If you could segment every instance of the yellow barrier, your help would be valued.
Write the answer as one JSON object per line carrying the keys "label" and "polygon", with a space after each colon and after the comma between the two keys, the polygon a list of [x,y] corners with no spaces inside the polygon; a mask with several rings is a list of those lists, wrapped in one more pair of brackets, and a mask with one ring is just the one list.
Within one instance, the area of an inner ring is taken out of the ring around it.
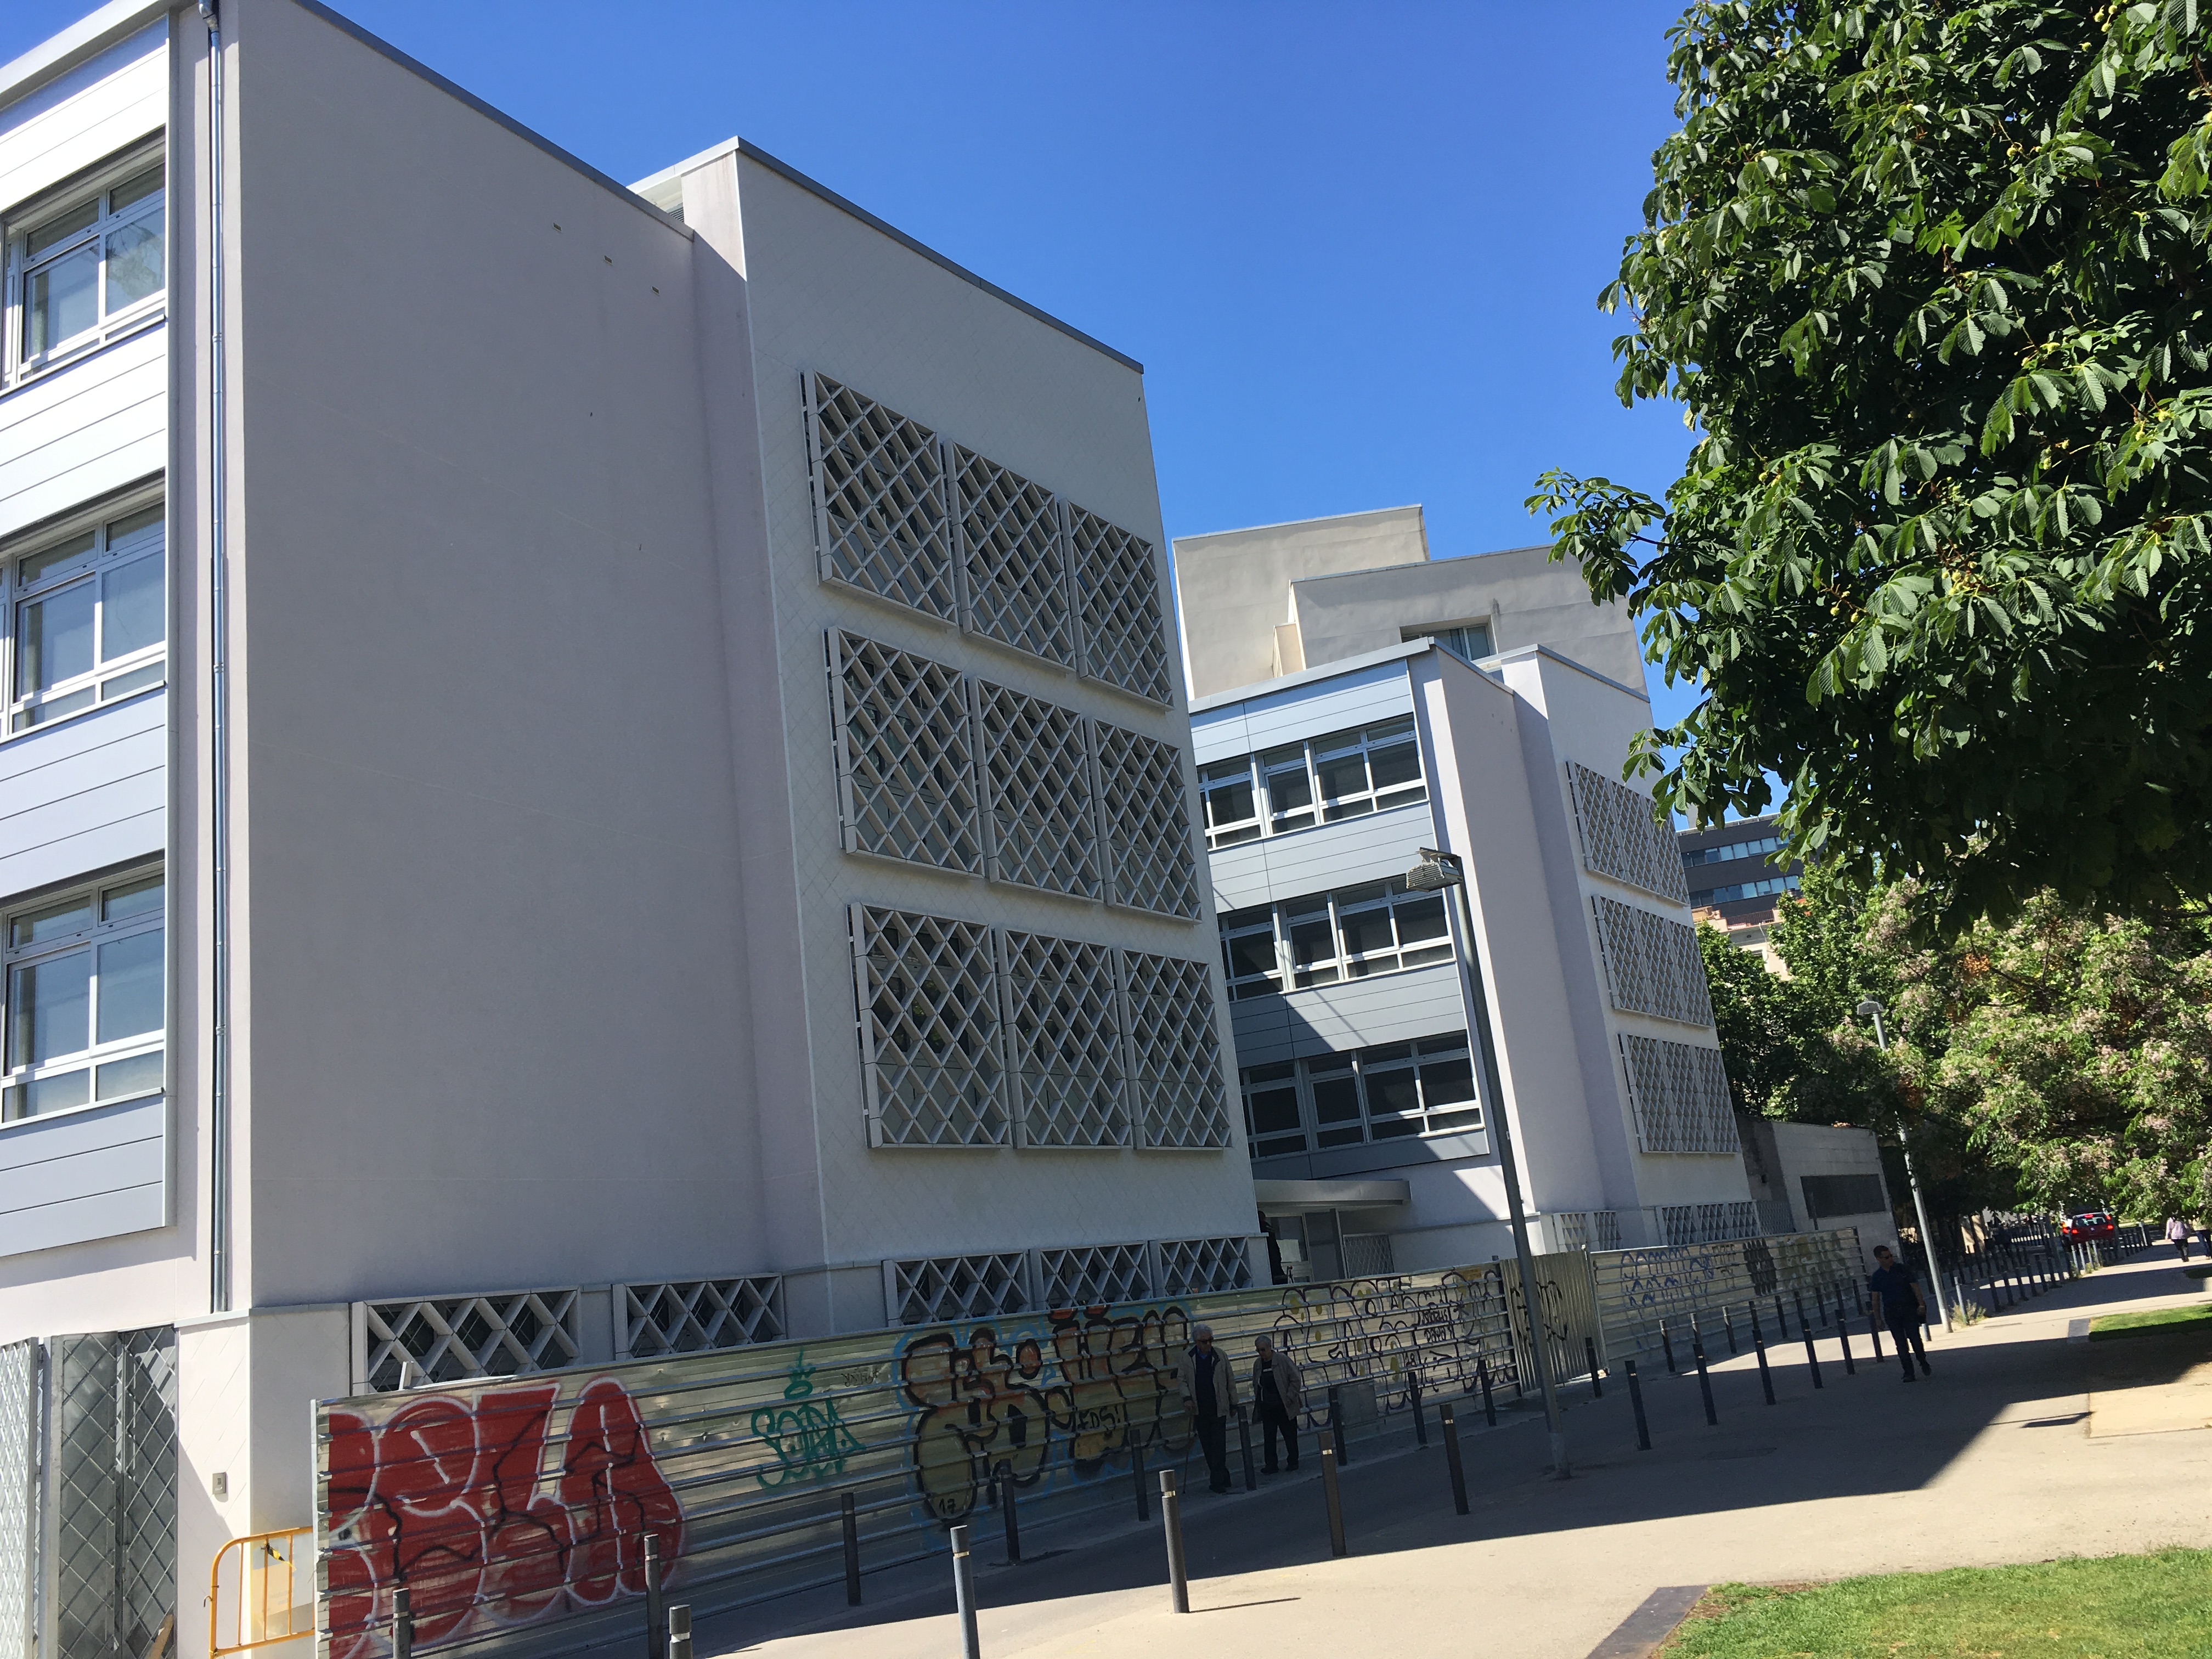
{"label": "yellow barrier", "polygon": [[[210,1571],[210,1641],[211,1656],[220,1656],[313,1634],[313,1528],[301,1527],[250,1534],[229,1540],[218,1551]],[[234,1592],[226,1601],[225,1562],[236,1553]],[[232,1616],[228,1621],[234,1640],[222,1640],[223,1614],[227,1607]],[[295,1588],[307,1591],[306,1605],[298,1604]],[[304,1564],[311,1570],[295,1579],[295,1566]]]}

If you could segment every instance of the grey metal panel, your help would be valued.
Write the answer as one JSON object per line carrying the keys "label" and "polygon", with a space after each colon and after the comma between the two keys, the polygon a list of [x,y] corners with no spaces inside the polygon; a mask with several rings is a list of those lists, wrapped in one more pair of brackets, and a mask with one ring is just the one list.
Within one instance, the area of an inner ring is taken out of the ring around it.
{"label": "grey metal panel", "polygon": [[1216,714],[1193,717],[1192,726],[1194,758],[1201,767],[1216,760],[1230,758],[1251,752],[1252,746],[1247,736],[1248,727],[1242,704],[1236,704]]}
{"label": "grey metal panel", "polygon": [[5,206],[42,191],[141,137],[161,131],[167,120],[167,27],[158,21],[0,110],[0,180],[4,180]]}
{"label": "grey metal panel", "polygon": [[1441,963],[1334,987],[1241,1000],[1231,1006],[1238,1063],[1246,1066],[1466,1030],[1468,1024],[1457,965]]}
{"label": "grey metal panel", "polygon": [[1331,680],[1321,685],[1250,699],[1242,704],[1249,747],[1256,750],[1412,713],[1412,690],[1404,661],[1392,661]]}
{"label": "grey metal panel", "polygon": [[[1479,1130],[1462,1133],[1394,1139],[1254,1161],[1255,1189],[1264,1186],[1289,1187],[1309,1182],[1372,1185],[1376,1183],[1346,1183],[1332,1179],[1370,1172],[1486,1158],[1490,1154],[1487,1131]],[[1477,1225],[1494,1218],[1475,1215],[1462,1224]]]}
{"label": "grey metal panel", "polygon": [[0,744],[0,898],[163,848],[165,830],[165,696],[159,691]]}
{"label": "grey metal panel", "polygon": [[0,536],[63,512],[162,469],[166,459],[166,325],[157,325],[61,368],[0,399]]}
{"label": "grey metal panel", "polygon": [[11,1255],[142,1231],[163,1224],[167,1157],[166,1102],[159,1096],[43,1120],[33,1119],[0,1130],[0,1255]]}
{"label": "grey metal panel", "polygon": [[1419,848],[1436,842],[1434,819],[1430,805],[1422,803],[1242,844],[1212,854],[1209,859],[1218,909],[1231,910],[1404,874],[1415,865]]}

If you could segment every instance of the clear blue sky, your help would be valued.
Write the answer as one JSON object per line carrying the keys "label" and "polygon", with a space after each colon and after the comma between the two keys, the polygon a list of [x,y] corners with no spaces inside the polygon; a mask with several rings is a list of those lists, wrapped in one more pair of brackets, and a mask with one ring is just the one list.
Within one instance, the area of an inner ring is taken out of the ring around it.
{"label": "clear blue sky", "polygon": [[[1437,557],[1543,540],[1521,505],[1536,474],[1553,465],[1659,489],[1674,477],[1688,440],[1673,408],[1620,409],[1609,349],[1621,323],[1593,305],[1641,210],[1651,150],[1672,125],[1662,33],[1680,7],[1633,0],[1578,3],[775,4],[642,0],[339,0],[358,22],[614,177],[635,179],[734,133],[744,136],[994,282],[1146,362],[1164,515],[1170,536],[1420,501]],[[0,9],[0,62],[89,11],[88,0],[10,0]],[[1662,720],[1687,701],[1654,684]]]}

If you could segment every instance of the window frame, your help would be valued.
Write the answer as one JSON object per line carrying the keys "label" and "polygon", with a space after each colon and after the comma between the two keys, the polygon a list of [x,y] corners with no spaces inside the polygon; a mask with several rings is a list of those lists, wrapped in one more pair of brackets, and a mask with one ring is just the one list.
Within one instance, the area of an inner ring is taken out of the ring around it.
{"label": "window frame", "polygon": [[[45,893],[0,910],[0,1130],[166,1093],[167,1034],[170,1016],[166,866],[158,860]],[[18,972],[82,952],[90,957],[85,1014],[87,1045],[42,1060],[18,1060],[15,999]],[[102,999],[100,952],[108,945],[150,933],[161,937],[161,1018],[152,1029],[103,1042],[98,1035]],[[91,915],[84,926],[48,939],[16,945],[14,929],[26,917],[79,902],[86,901]],[[161,1056],[160,1074],[153,1084],[124,1087],[104,1097],[99,1092],[99,1072],[105,1066],[150,1054]],[[44,1110],[25,1109],[27,1085],[81,1073],[86,1075],[86,1099]],[[149,910],[109,921],[104,914],[109,896],[150,880],[159,883],[160,901]]]}
{"label": "window frame", "polygon": [[[1253,1159],[1329,1152],[1351,1147],[1487,1132],[1477,1063],[1465,1030],[1323,1053],[1240,1068],[1238,1101],[1243,1113],[1248,1149]],[[1257,1127],[1252,1106],[1255,1094],[1281,1094],[1287,1087],[1295,1091],[1298,1127],[1263,1131]],[[1402,1071],[1411,1072],[1419,1104],[1413,1114],[1378,1108],[1369,1082]],[[1426,1071],[1464,1060],[1469,1092],[1466,1097],[1430,1103]],[[1346,1080],[1351,1083],[1357,1116],[1332,1116],[1323,1127],[1314,1085]],[[1411,1133],[1376,1133],[1377,1122],[1389,1126],[1416,1121]]]}
{"label": "window frame", "polygon": [[[1198,769],[1208,852],[1304,831],[1428,801],[1427,767],[1414,717],[1410,712],[1352,727],[1321,733],[1246,754],[1200,763]],[[1366,783],[1363,789],[1331,798],[1323,792],[1322,769],[1325,762],[1339,763],[1352,754],[1359,755]],[[1416,766],[1413,781],[1377,788],[1374,783],[1374,754],[1403,746],[1411,750]],[[1216,792],[1242,787],[1250,791],[1250,811],[1246,817],[1215,823],[1212,806]],[[1277,776],[1301,778],[1307,798],[1277,811],[1267,781]]]}
{"label": "window frame", "polygon": [[[166,492],[157,485],[129,489],[98,506],[0,544],[0,743],[30,736],[167,685],[171,615]],[[17,686],[22,656],[21,607],[48,599],[82,583],[93,586],[93,659],[90,668],[40,690],[25,692]],[[100,655],[108,614],[107,582],[113,574],[149,558],[161,565],[161,639],[104,661]],[[90,533],[93,546],[83,555],[27,581],[21,574],[25,562]],[[151,510],[158,516],[117,539],[114,526]],[[37,719],[33,713],[88,693],[89,699]]]}
{"label": "window frame", "polygon": [[1710,847],[1686,850],[1682,855],[1686,867],[1694,868],[1763,854],[1770,854],[1781,849],[1779,836],[1770,836],[1753,840],[1723,843]]}
{"label": "window frame", "polygon": [[[1402,876],[1395,875],[1220,914],[1217,918],[1227,995],[1233,1001],[1253,996],[1328,988],[1456,961],[1456,946],[1441,895],[1409,889]],[[1353,951],[1345,932],[1346,915],[1370,915],[1377,907],[1387,907],[1393,939],[1389,951]],[[1273,935],[1274,970],[1239,972],[1231,948],[1232,940],[1256,938],[1265,931]],[[1301,962],[1293,945],[1294,932],[1310,927],[1325,915],[1332,952]],[[1439,929],[1407,940],[1401,917],[1402,911],[1436,906]]]}
{"label": "window frame", "polygon": [[[7,214],[5,221],[5,375],[9,386],[26,383],[164,319],[169,276],[167,149],[164,134],[134,145]],[[90,245],[100,249],[94,325],[33,354],[28,349],[29,283],[36,273]],[[109,237],[155,215],[161,218],[162,278],[146,295],[112,311],[108,307]],[[28,250],[29,236],[46,224],[88,203],[96,204],[93,222],[33,256]],[[163,177],[154,190],[118,210],[109,202],[114,189],[151,169],[161,168]]]}
{"label": "window frame", "polygon": [[1700,906],[1722,904],[1762,897],[1778,896],[1801,890],[1801,877],[1786,873],[1710,889],[1691,894],[1692,904]]}
{"label": "window frame", "polygon": [[[1425,638],[1471,667],[1482,658],[1498,654],[1493,617],[1487,616],[1432,623],[1401,625],[1401,641],[1408,643]],[[1478,654],[1462,648],[1467,633],[1473,629],[1480,629],[1486,649]]]}

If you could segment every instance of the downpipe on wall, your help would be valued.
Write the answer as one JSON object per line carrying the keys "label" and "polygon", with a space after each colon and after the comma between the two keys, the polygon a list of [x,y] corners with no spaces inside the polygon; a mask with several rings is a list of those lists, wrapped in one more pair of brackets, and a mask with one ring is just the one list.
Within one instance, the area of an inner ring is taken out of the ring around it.
{"label": "downpipe on wall", "polygon": [[227,574],[227,422],[224,326],[224,98],[218,0],[198,0],[198,10],[208,29],[210,216],[208,278],[210,295],[210,622],[212,884],[211,897],[210,1276],[210,1311],[226,1313],[232,1306],[229,974],[229,816]]}

